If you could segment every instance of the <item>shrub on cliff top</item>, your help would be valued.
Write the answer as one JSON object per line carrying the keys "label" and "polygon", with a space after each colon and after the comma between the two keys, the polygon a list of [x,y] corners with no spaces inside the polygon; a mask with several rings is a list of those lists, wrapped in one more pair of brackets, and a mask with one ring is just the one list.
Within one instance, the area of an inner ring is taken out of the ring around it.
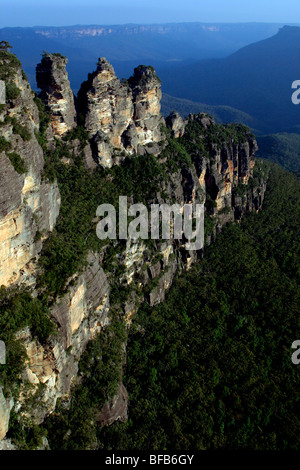
{"label": "shrub on cliff top", "polygon": [[15,74],[17,69],[21,67],[21,63],[17,57],[6,50],[1,50],[0,48],[0,79],[5,80],[3,81],[8,82]]}

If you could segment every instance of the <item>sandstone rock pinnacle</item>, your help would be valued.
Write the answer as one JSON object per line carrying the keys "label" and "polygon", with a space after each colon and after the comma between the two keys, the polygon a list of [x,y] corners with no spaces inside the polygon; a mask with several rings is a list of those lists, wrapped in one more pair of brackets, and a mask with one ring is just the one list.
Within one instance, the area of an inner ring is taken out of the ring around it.
{"label": "sandstone rock pinnacle", "polygon": [[159,142],[162,138],[160,130],[160,124],[163,120],[160,111],[160,101],[161,97],[160,82],[153,67],[140,66],[135,69],[133,77],[128,80],[119,80],[116,76],[112,65],[104,58],[99,58],[96,71],[89,75],[87,81],[83,83],[78,95],[79,106],[80,112],[90,136],[94,157],[98,164],[109,167],[113,165],[117,160],[116,154],[131,154],[135,152],[139,153],[139,147]]}
{"label": "sandstone rock pinnacle", "polygon": [[51,114],[51,119],[53,134],[56,137],[60,137],[76,126],[76,113],[73,93],[71,89],[66,69],[67,59],[60,54],[51,54],[45,53],[40,64],[37,65],[36,72],[37,85],[41,90],[40,97],[49,109]]}

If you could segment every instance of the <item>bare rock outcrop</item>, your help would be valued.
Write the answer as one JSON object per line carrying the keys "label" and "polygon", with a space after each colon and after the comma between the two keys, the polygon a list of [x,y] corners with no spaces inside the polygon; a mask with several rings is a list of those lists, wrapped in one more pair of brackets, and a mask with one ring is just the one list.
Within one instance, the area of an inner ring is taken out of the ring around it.
{"label": "bare rock outcrop", "polygon": [[21,67],[16,67],[11,80],[17,92],[15,97],[6,100],[6,106],[0,111],[2,122],[0,129],[0,136],[2,140],[1,154],[0,199],[0,285],[8,286],[18,281],[33,281],[32,276],[34,270],[33,265],[42,247],[42,239],[45,239],[54,226],[59,213],[60,203],[60,196],[57,183],[50,183],[43,181],[42,176],[44,161],[43,151],[38,142],[35,135],[39,128],[39,114],[33,99],[32,92],[28,83],[21,71]]}
{"label": "bare rock outcrop", "polygon": [[[89,341],[109,323],[109,294],[110,288],[106,276],[99,263],[99,258],[90,252],[88,258],[89,265],[82,275],[73,281],[66,294],[52,306],[51,313],[58,324],[58,332],[44,345],[31,335],[29,328],[20,331],[17,336],[23,343],[28,358],[22,376],[23,386],[16,406],[21,414],[39,424],[54,410],[58,397],[66,397],[70,392],[72,382],[76,377],[78,370],[78,363],[81,355]],[[29,410],[25,407],[28,396],[28,384],[30,388],[29,395],[34,398],[35,406]]]}
{"label": "bare rock outcrop", "polygon": [[[241,129],[239,138],[237,137],[235,128],[233,137],[230,136],[230,127],[223,128],[223,134],[222,138],[218,138],[218,130],[212,117],[204,113],[197,115],[190,115],[186,121],[186,127],[189,122],[197,121],[203,129],[203,140],[207,129],[211,134],[208,147],[209,156],[205,155],[202,148],[198,150],[196,144],[194,150],[191,154],[192,159],[196,169],[200,185],[206,197],[211,199],[215,213],[228,210],[228,212],[233,209],[232,204],[238,187],[244,186],[246,187],[252,175],[255,162],[255,153],[258,149],[256,140],[249,130]],[[243,205],[246,210],[247,205],[247,199],[245,195]],[[260,203],[258,207],[252,206],[257,210],[262,207]]]}
{"label": "bare rock outcrop", "polygon": [[116,394],[111,401],[105,404],[97,417],[97,421],[99,422],[101,426],[108,426],[117,421],[126,421],[128,416],[128,395],[125,386],[121,383]]}
{"label": "bare rock outcrop", "polygon": [[14,403],[12,398],[5,398],[1,388],[0,386],[0,441],[4,438],[8,430],[10,413]]}
{"label": "bare rock outcrop", "polygon": [[0,80],[0,104],[5,104],[6,100],[6,89],[5,82],[2,80]]}
{"label": "bare rock outcrop", "polygon": [[73,93],[71,89],[66,69],[66,65],[68,61],[66,57],[56,53],[52,54],[45,53],[40,64],[37,65],[36,72],[37,85],[41,90],[40,97],[47,106],[50,111],[53,134],[56,137],[61,137],[76,126],[76,113]]}
{"label": "bare rock outcrop", "polygon": [[[160,156],[162,144],[161,124],[165,122],[160,114],[160,82],[152,67],[138,66],[129,80],[121,81],[116,77],[112,66],[104,59],[99,59],[96,70],[82,86],[78,98],[78,110],[89,136],[89,143],[77,136],[70,144],[71,151],[59,163],[59,169],[76,163],[71,157],[83,151],[87,168],[98,166],[110,167],[120,162],[127,155],[151,153],[157,156],[164,172],[163,177],[149,197],[150,203],[189,204],[206,203],[206,210],[216,233],[228,221],[240,218],[244,212],[261,209],[267,183],[263,181],[250,185],[257,146],[254,136],[244,128],[215,125],[214,120],[206,114],[192,115],[185,121],[175,112],[166,120],[174,138],[189,138],[189,125],[194,123],[191,134],[196,143],[188,152],[176,155],[176,145],[169,143],[171,151]],[[68,405],[73,384],[83,380],[78,375],[78,362],[88,343],[110,323],[112,302],[128,328],[140,304],[145,301],[151,306],[162,302],[178,271],[189,268],[203,252],[185,250],[185,239],[176,240],[171,232],[170,239],[150,241],[128,239],[125,245],[116,243],[112,252],[113,262],[105,263],[108,246],[100,248],[98,253],[89,251],[85,264],[79,272],[71,274],[59,296],[48,298],[49,311],[57,326],[56,333],[42,343],[32,335],[29,327],[20,327],[16,334],[27,354],[23,371],[20,375],[20,393],[12,399],[9,392],[0,390],[0,442],[8,431],[10,413],[12,409],[27,422],[40,424],[55,410],[57,399],[61,397]],[[44,155],[36,134],[39,130],[39,116],[30,87],[18,66],[12,78],[14,97],[6,98],[5,105],[0,107],[1,166],[0,179],[0,285],[32,285],[35,297],[44,294],[36,285],[37,263],[43,244],[55,226],[60,210],[60,193],[56,182],[51,183],[43,179]],[[55,137],[62,137],[76,125],[74,101],[65,69],[66,59],[57,54],[46,54],[37,70],[41,96],[50,111],[51,123],[43,139],[48,139],[46,146],[55,150]],[[111,396],[95,418],[103,426],[127,418],[128,399],[125,387],[120,382],[116,395]],[[110,286],[128,288],[128,296],[118,296],[115,288],[111,291]],[[10,448],[11,444],[7,439],[0,446]],[[102,268],[102,261],[108,274]]]}
{"label": "bare rock outcrop", "polygon": [[137,133],[137,145],[146,145],[152,143],[159,142],[162,138],[160,126],[164,121],[160,113],[160,101],[162,96],[161,89],[161,83],[155,72],[154,68],[150,66],[144,66],[142,65],[134,69],[134,75],[129,79],[128,83],[132,90],[134,109],[134,114],[133,119]]}
{"label": "bare rock outcrop", "polygon": [[172,137],[177,138],[181,137],[184,133],[185,127],[185,123],[180,115],[177,111],[172,111],[166,119],[166,125],[170,130],[171,128],[171,133]]}
{"label": "bare rock outcrop", "polygon": [[[88,80],[83,83],[78,95],[80,113],[85,122],[85,127],[89,132],[93,154],[97,163],[105,167],[110,167],[129,154],[136,152],[140,153],[139,148],[146,145],[152,145],[162,140],[160,125],[163,121],[160,111],[160,101],[161,97],[160,82],[152,67],[141,66],[135,69],[134,74],[128,81],[122,81],[117,78],[111,64],[104,58],[99,58],[96,71],[88,76]],[[156,155],[160,150],[156,148]]]}

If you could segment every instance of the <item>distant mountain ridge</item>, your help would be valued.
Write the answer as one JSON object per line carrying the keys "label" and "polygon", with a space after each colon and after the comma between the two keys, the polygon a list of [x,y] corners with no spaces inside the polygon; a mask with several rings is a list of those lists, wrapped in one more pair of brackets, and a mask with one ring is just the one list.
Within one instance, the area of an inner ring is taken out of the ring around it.
{"label": "distant mountain ridge", "polygon": [[183,66],[178,66],[169,73],[164,69],[160,75],[164,84],[163,91],[173,96],[211,105],[224,105],[236,108],[250,115],[256,120],[260,122],[258,130],[262,133],[289,131],[299,123],[300,109],[291,102],[292,91],[291,86],[293,81],[300,78],[300,27],[285,26],[274,36],[244,47],[227,58],[207,60]]}
{"label": "distant mountain ridge", "polygon": [[31,84],[35,89],[35,65],[39,62],[41,50],[49,52],[60,52],[69,58],[68,70],[73,89],[78,89],[97,60],[99,56],[105,56],[113,65],[118,76],[128,76],[137,63],[154,65],[159,75],[164,68],[174,67],[177,63],[183,61],[187,66],[190,62],[211,58],[225,57],[246,45],[274,35],[283,24],[249,23],[244,24],[192,23],[172,23],[166,24],[138,25],[134,24],[122,25],[79,25],[63,27],[48,27],[38,26],[30,28],[0,28],[0,38],[11,43],[17,56],[21,59],[23,66]]}
{"label": "distant mountain ridge", "polygon": [[208,105],[204,103],[195,102],[181,98],[177,98],[164,93],[163,92],[161,103],[162,108],[161,111],[165,117],[175,110],[184,117],[188,116],[190,114],[207,113],[214,117],[215,121],[219,123],[225,123],[229,122],[236,123],[242,123],[254,129],[257,123],[253,117],[244,112],[229,106]]}

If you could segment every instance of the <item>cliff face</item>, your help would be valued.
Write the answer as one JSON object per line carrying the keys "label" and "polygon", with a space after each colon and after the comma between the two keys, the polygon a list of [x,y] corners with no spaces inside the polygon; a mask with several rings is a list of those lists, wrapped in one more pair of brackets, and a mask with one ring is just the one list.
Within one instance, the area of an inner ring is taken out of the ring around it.
{"label": "cliff face", "polygon": [[[49,341],[46,345],[42,345],[37,339],[33,338],[28,328],[19,332],[18,337],[25,346],[27,357],[23,374],[23,384],[17,405],[24,416],[38,424],[42,423],[45,417],[55,409],[57,399],[69,393],[72,380],[77,376],[79,359],[87,344],[108,322],[109,306],[109,285],[105,274],[99,263],[98,257],[94,253],[89,253],[88,258],[89,266],[82,275],[76,277],[65,295],[54,303],[51,309],[51,314],[58,324],[58,334]],[[27,383],[31,384],[29,395],[35,399],[35,406],[29,409],[25,407],[28,396]]]}
{"label": "cliff face", "polygon": [[1,164],[0,198],[0,285],[8,286],[19,280],[33,282],[34,263],[41,250],[42,242],[53,229],[59,212],[60,202],[60,196],[57,183],[50,184],[42,180],[42,173],[44,165],[43,151],[38,142],[35,135],[39,127],[39,115],[28,83],[21,73],[21,68],[16,66],[8,83],[9,88],[14,87],[15,94],[13,99],[8,97],[0,112]]}
{"label": "cliff face", "polygon": [[[234,209],[233,217],[238,218],[247,210],[257,210],[261,209],[263,200],[264,189],[263,188],[261,198],[258,191],[246,191],[243,198],[241,197],[242,187],[246,188],[253,173],[253,169],[255,165],[255,153],[258,148],[257,143],[253,135],[248,131],[238,136],[230,136],[231,129],[230,124],[225,130],[224,136],[220,138],[218,134],[220,131],[219,126],[216,126],[213,119],[204,114],[200,115],[192,115],[185,121],[185,126],[193,126],[196,122],[199,127],[199,135],[202,141],[207,141],[206,149],[208,155],[205,154],[202,147],[194,146],[190,153],[196,169],[200,185],[207,197],[213,201],[213,208],[212,213],[217,214],[228,209]],[[189,139],[190,132],[188,132],[187,139]]]}
{"label": "cliff face", "polygon": [[160,102],[162,95],[160,87],[160,82],[153,68],[151,67],[140,66],[134,70],[134,75],[129,80],[129,85],[132,90],[134,110],[133,120],[136,128],[137,136],[137,145],[145,145],[152,143],[159,142],[162,137],[160,130],[160,124],[164,122],[160,114]]}
{"label": "cliff face", "polygon": [[[43,148],[38,144],[39,114],[29,86],[18,64],[5,84],[10,90],[0,114],[1,173],[0,182],[0,285],[8,287],[32,285],[34,298],[43,299],[48,295],[47,304],[57,332],[41,342],[28,326],[19,328],[15,337],[25,349],[26,357],[22,373],[14,379],[20,382],[18,392],[13,395],[8,389],[2,391],[0,378],[0,441],[4,438],[9,427],[10,412],[14,409],[22,423],[41,424],[55,409],[58,398],[62,398],[68,407],[73,384],[80,383],[78,376],[78,363],[90,340],[102,334],[111,322],[112,312],[117,309],[120,321],[129,328],[133,317],[142,301],[152,306],[163,301],[176,273],[191,266],[203,252],[187,251],[183,240],[159,240],[149,243],[142,240],[127,240],[125,246],[116,242],[88,250],[86,261],[79,271],[71,273],[58,296],[46,294],[48,288],[36,282],[43,269],[38,263],[42,248],[56,225],[61,205],[58,183],[42,180],[46,154],[52,165],[57,164],[59,169],[75,165],[75,157],[85,159],[85,166],[94,168],[98,165],[106,167],[122,163],[126,155],[137,156],[146,160],[146,154],[157,155],[155,171],[150,166],[148,174],[142,175],[149,186],[155,180],[156,185],[151,196],[147,196],[148,187],[144,187],[147,203],[206,204],[206,213],[213,227],[205,241],[210,243],[225,223],[240,218],[246,211],[261,210],[266,184],[262,178],[253,183],[254,154],[257,148],[255,139],[248,130],[217,126],[208,115],[191,116],[185,121],[175,112],[166,121],[169,130],[162,130],[163,119],[160,114],[160,83],[152,67],[141,66],[135,69],[134,74],[126,83],[117,78],[111,65],[104,59],[99,59],[97,69],[82,86],[78,96],[78,117],[75,111],[74,101],[65,69],[66,59],[56,54],[46,54],[37,68],[37,80],[42,91],[40,95],[50,114],[50,125],[44,134],[48,140]],[[128,396],[120,382],[114,396],[109,396],[103,408],[95,411],[97,420],[102,426],[127,417]],[[89,137],[83,144],[76,138],[69,138],[72,128],[79,135],[83,130],[75,124],[82,121]],[[62,160],[57,163],[54,138],[59,137],[56,149],[67,148],[67,139],[71,139],[71,152],[63,154]],[[49,263],[60,263],[63,248],[57,243],[58,248],[50,254]],[[80,179],[71,183],[69,199],[80,186]],[[114,177],[111,172],[106,179],[107,186]],[[118,291],[126,292],[126,296],[118,298]],[[108,264],[110,248],[114,254]],[[15,94],[10,99],[13,82]],[[166,140],[168,131],[174,138]],[[91,234],[87,232],[83,247]],[[92,219],[88,226],[96,227]],[[157,173],[164,176],[156,181]],[[140,182],[133,179],[133,187]],[[68,184],[62,178],[59,184]],[[128,179],[135,177],[127,172]],[[127,196],[134,199],[134,193]],[[4,61],[10,58],[5,54]]]}

